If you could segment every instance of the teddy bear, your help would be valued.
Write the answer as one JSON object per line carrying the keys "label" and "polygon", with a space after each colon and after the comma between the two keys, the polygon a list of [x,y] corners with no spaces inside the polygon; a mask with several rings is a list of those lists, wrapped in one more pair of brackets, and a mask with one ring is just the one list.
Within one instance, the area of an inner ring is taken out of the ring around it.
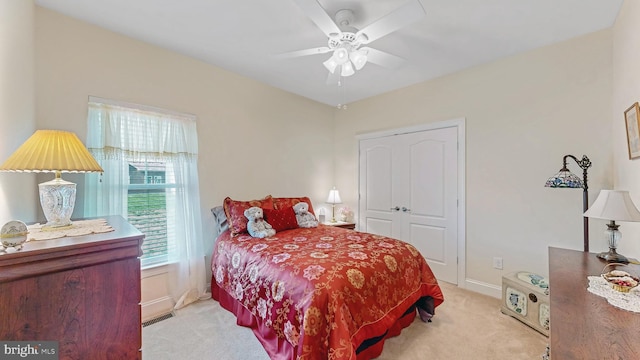
{"label": "teddy bear", "polygon": [[296,215],[296,219],[299,227],[302,228],[312,228],[318,226],[318,222],[313,214],[308,211],[309,205],[305,202],[299,202],[293,206],[294,211]]}
{"label": "teddy bear", "polygon": [[252,207],[244,211],[244,216],[248,219],[247,228],[248,232],[252,237],[261,238],[269,237],[275,235],[276,232],[268,222],[264,220],[263,215],[263,210],[259,207]]}

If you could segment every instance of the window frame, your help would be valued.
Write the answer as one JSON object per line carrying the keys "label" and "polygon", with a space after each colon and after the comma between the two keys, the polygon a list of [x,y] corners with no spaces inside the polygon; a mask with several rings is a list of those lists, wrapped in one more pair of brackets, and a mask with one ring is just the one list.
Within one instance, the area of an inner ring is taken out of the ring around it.
{"label": "window frame", "polygon": [[[141,269],[146,269],[159,266],[171,264],[170,258],[169,243],[170,243],[169,234],[168,232],[166,235],[167,249],[167,253],[148,257],[144,257],[144,254],[140,257]],[[153,183],[133,184],[129,183],[127,186],[127,205],[129,202],[129,192],[132,190],[157,190],[178,189],[181,185],[174,183],[168,183]],[[152,175],[146,175],[147,170],[145,170],[144,180],[145,180]],[[125,160],[131,165],[132,160]],[[165,210],[168,210],[165,203]],[[166,221],[169,217],[164,217]],[[164,180],[167,180],[166,174]],[[128,217],[131,214],[127,213]],[[148,161],[144,162],[148,164]]]}

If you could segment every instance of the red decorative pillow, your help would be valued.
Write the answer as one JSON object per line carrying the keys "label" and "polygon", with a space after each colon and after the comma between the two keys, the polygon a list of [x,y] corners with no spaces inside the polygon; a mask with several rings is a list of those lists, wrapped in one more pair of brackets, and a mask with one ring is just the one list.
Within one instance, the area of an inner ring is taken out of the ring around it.
{"label": "red decorative pillow", "polygon": [[224,199],[223,206],[229,225],[229,227],[232,236],[238,235],[243,233],[247,233],[247,219],[244,215],[244,211],[249,208],[254,206],[262,208],[263,210],[268,209],[274,209],[273,202],[271,195],[269,195],[264,198],[259,200],[242,201],[234,200],[228,197]]}
{"label": "red decorative pillow", "polygon": [[273,198],[273,203],[274,209],[282,209],[292,207],[296,204],[300,202],[306,202],[309,206],[309,213],[315,215],[311,201],[308,197],[298,197],[294,198]]}
{"label": "red decorative pillow", "polygon": [[298,228],[298,225],[295,213],[292,207],[279,210],[273,209],[263,209],[264,217],[267,222],[271,225],[276,232],[284,231],[285,230]]}

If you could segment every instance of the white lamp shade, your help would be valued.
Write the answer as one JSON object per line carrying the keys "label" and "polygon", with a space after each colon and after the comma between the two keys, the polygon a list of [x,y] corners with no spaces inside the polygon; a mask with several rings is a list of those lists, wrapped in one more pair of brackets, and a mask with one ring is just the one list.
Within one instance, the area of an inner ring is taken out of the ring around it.
{"label": "white lamp shade", "polygon": [[334,188],[330,190],[329,195],[326,202],[330,204],[338,204],[342,203],[338,190],[334,187]]}
{"label": "white lamp shade", "polygon": [[333,74],[335,71],[338,64],[332,56],[327,60],[322,64]]}
{"label": "white lamp shade", "polygon": [[356,70],[360,70],[363,68],[367,61],[367,57],[365,53],[361,50],[355,50],[350,53],[350,59],[353,63],[356,69]]}
{"label": "white lamp shade", "polygon": [[596,218],[617,221],[626,221],[635,222],[640,221],[640,212],[631,199],[628,191],[612,190],[602,190],[593,204],[584,214],[585,217]]}
{"label": "white lamp shade", "polygon": [[349,61],[342,65],[341,76],[346,77],[355,74],[355,71],[351,62]]}
{"label": "white lamp shade", "polygon": [[348,61],[349,61],[349,56],[348,51],[344,48],[339,48],[334,51],[334,53],[332,57],[338,64],[343,64]]}

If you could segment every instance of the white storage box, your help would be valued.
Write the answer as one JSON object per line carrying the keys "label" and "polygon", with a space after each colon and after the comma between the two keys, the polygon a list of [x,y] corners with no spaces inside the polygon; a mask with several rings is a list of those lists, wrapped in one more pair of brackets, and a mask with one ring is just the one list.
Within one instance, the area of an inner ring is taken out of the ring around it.
{"label": "white storage box", "polygon": [[503,276],[502,289],[502,301],[501,312],[517,319],[528,325],[546,336],[549,336],[549,316],[550,312],[549,303],[549,284],[548,279],[536,274],[528,272],[521,271],[511,273]]}

